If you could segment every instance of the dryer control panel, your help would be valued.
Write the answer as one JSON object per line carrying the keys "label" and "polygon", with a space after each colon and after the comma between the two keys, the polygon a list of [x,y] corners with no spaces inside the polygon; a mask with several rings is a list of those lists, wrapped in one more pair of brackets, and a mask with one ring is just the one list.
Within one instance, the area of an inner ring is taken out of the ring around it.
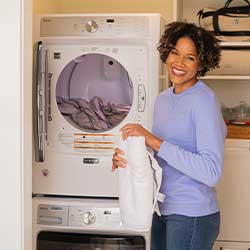
{"label": "dryer control panel", "polygon": [[40,21],[40,36],[43,37],[94,37],[111,37],[134,38],[139,38],[141,37],[145,39],[145,37],[150,36],[148,19],[144,16],[85,16],[63,17],[57,16],[51,17],[42,17]]}
{"label": "dryer control panel", "polygon": [[129,37],[133,38],[134,37],[147,37],[149,32],[149,24],[148,19],[144,16],[93,16],[71,17],[45,17],[41,18],[40,25],[40,33],[41,37],[89,37],[91,34],[91,37]]}

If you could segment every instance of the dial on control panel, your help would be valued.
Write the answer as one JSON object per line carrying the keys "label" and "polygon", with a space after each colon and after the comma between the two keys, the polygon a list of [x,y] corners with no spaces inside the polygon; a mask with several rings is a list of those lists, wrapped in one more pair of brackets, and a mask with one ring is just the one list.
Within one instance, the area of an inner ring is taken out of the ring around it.
{"label": "dial on control panel", "polygon": [[96,217],[95,215],[90,212],[85,212],[83,215],[83,223],[87,225],[90,225],[95,223]]}
{"label": "dial on control panel", "polygon": [[98,25],[95,21],[91,20],[89,20],[85,25],[87,32],[92,33],[96,32],[98,29]]}

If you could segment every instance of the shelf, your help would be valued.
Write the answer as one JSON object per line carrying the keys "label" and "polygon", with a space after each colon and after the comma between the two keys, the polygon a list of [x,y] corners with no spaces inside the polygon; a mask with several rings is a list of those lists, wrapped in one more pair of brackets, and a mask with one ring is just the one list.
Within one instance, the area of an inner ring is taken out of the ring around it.
{"label": "shelf", "polygon": [[204,80],[202,79],[207,80],[205,79],[209,80],[212,79],[227,80],[250,80],[250,75],[207,75],[203,77],[199,77],[199,79]]}
{"label": "shelf", "polygon": [[238,149],[249,150],[250,152],[250,140],[248,139],[233,139],[227,138],[225,144],[225,149],[230,150]]}
{"label": "shelf", "polygon": [[239,41],[235,42],[229,41],[231,42],[227,41],[223,42],[225,41],[221,42],[220,41],[220,46],[223,47],[244,47],[242,48],[246,47],[250,47],[250,41]]}

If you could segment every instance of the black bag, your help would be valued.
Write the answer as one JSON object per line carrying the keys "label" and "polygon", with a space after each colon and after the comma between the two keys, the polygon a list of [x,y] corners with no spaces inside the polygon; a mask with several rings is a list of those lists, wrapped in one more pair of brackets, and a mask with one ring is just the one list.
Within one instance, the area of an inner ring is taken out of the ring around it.
{"label": "black bag", "polygon": [[[250,39],[250,2],[247,0],[243,0],[247,5],[239,6],[229,6],[234,0],[228,0],[225,4],[225,6],[217,10],[206,8],[200,10],[197,14],[199,18],[199,22],[200,26],[208,30],[213,32],[217,36],[229,36],[234,37],[241,36],[242,40]],[[245,38],[242,37],[245,36]]]}

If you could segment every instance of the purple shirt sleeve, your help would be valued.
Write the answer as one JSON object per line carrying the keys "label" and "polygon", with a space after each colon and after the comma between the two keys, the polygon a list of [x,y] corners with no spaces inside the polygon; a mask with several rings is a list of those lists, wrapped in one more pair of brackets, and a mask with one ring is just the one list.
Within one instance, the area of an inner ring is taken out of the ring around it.
{"label": "purple shirt sleeve", "polygon": [[193,110],[192,116],[195,126],[193,129],[195,129],[197,152],[194,153],[186,150],[179,146],[165,141],[162,144],[158,152],[158,156],[166,161],[169,165],[192,178],[211,187],[215,186],[219,180],[222,174],[224,143],[226,133],[226,129],[220,110],[220,106],[215,96],[207,96],[197,99],[197,102]]}

